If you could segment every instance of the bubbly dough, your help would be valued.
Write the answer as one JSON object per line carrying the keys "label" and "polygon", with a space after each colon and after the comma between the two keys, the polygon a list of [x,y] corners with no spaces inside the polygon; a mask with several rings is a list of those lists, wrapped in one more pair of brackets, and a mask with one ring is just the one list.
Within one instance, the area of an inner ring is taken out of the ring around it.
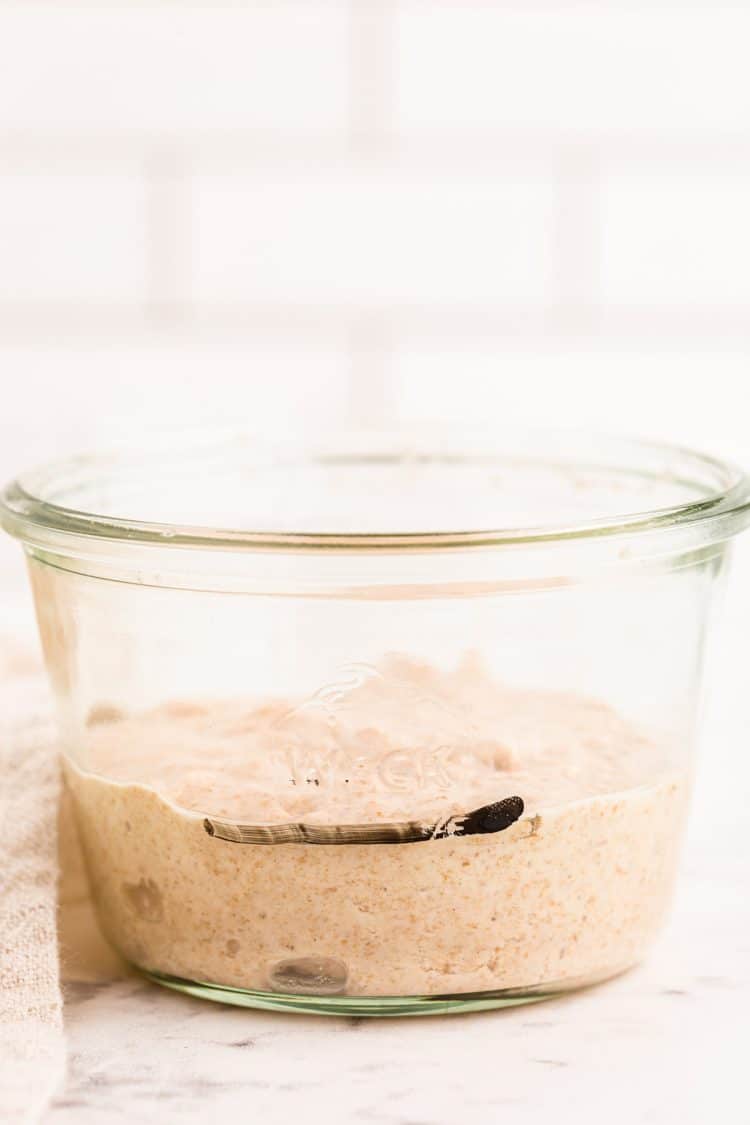
{"label": "bubbly dough", "polygon": [[[638,960],[658,928],[669,900],[689,787],[688,776],[670,764],[664,748],[598,701],[566,694],[513,689],[493,682],[473,657],[447,673],[393,654],[375,668],[356,664],[307,701],[176,701],[131,717],[104,705],[92,712],[85,742],[65,764],[101,920],[108,937],[127,958],[146,969],[192,980],[263,990],[277,988],[297,959],[315,984],[315,965],[336,965],[319,979],[339,981],[348,996],[427,995],[550,987],[607,976]],[[385,845],[242,845],[211,838],[203,829],[204,814],[250,822],[360,823],[419,819],[427,824],[512,795],[522,796],[526,813],[500,834]]]}

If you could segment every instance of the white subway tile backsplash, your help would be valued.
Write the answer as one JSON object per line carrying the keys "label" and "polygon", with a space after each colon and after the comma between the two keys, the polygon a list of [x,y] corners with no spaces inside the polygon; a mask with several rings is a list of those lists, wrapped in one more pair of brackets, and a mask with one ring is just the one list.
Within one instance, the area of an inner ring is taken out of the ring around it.
{"label": "white subway tile backsplash", "polygon": [[[371,425],[432,416],[486,424],[534,419],[675,436],[673,388],[682,384],[680,421],[689,442],[720,422],[718,401],[745,423],[737,389],[750,384],[747,358],[726,349],[746,347],[750,273],[750,82],[746,61],[750,3],[664,0],[654,3],[493,0],[236,0],[142,3],[0,2],[0,386],[12,386],[18,417],[35,416],[33,435],[0,423],[0,471],[99,436],[145,425],[244,418],[271,426],[315,426],[349,417]],[[716,392],[700,415],[707,378]]]}
{"label": "white subway tile backsplash", "polygon": [[[116,442],[149,438],[149,432],[204,425],[243,425],[262,434],[310,430],[344,421],[348,412],[349,362],[345,339],[324,341],[300,342],[295,345],[211,346],[195,340],[192,344],[116,341],[108,346],[58,346],[14,348],[0,345],[0,389],[6,406],[0,419],[0,488],[17,473],[50,460]],[[10,589],[16,593],[19,606],[28,597],[19,545],[0,534],[0,597]]]}
{"label": "white subway tile backsplash", "polygon": [[746,132],[750,121],[750,86],[747,75],[747,45],[750,40],[750,7],[713,5],[582,4],[532,5],[437,3],[401,0],[396,21],[394,113],[400,132],[467,130],[476,133],[486,129],[623,132],[734,130]]}
{"label": "white subway tile backsplash", "polygon": [[100,346],[0,347],[0,386],[11,399],[15,425],[0,429],[0,485],[21,468],[86,448],[124,440],[136,442],[144,431],[204,425],[244,425],[261,433],[293,431],[343,422],[348,409],[350,359],[344,335],[339,339],[239,345],[145,341],[139,344],[126,340]]}
{"label": "white subway tile backsplash", "polygon": [[552,238],[556,199],[555,186],[542,180],[466,176],[459,172],[383,170],[379,165],[360,169],[343,166],[275,177],[257,168],[243,176],[198,175],[193,186],[193,298],[205,302],[231,301],[336,304],[342,307],[428,302],[470,302],[545,297],[554,271]]}
{"label": "white subway tile backsplash", "polygon": [[489,428],[543,426],[616,432],[693,445],[750,463],[750,437],[747,426],[747,390],[750,385],[750,352],[694,353],[687,350],[597,350],[582,346],[561,350],[512,352],[469,340],[437,343],[426,337],[396,350],[392,362],[392,384],[396,389],[398,418],[411,424],[451,420],[451,424]]}
{"label": "white subway tile backsplash", "polygon": [[276,0],[272,3],[250,1],[244,5],[31,3],[0,6],[0,128],[48,130],[104,130],[113,135],[134,131],[153,133],[216,130],[341,130],[348,120],[348,4],[329,0]]}
{"label": "white subway tile backsplash", "polygon": [[137,172],[120,174],[100,171],[92,173],[60,172],[53,169],[29,171],[21,170],[0,170],[0,300],[12,303],[34,301],[68,304],[81,300],[95,303],[140,301],[144,298],[147,272],[146,197],[144,181]]}
{"label": "white subway tile backsplash", "polygon": [[618,167],[605,177],[602,188],[601,213],[603,240],[600,293],[602,301],[614,303],[717,306],[747,303],[750,298],[750,223],[747,216],[750,197],[750,162],[736,162],[728,166],[683,167],[631,170]]}

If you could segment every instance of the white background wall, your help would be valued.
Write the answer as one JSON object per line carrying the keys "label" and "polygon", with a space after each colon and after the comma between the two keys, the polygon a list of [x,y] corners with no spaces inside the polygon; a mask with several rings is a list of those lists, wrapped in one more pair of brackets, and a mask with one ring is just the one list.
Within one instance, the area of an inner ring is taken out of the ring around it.
{"label": "white background wall", "polygon": [[664,0],[297,0],[94,2],[0,0],[0,474],[98,433],[172,420],[243,415],[263,423],[435,418],[596,424],[727,447],[750,457],[744,406],[750,370],[750,76],[750,4]]}
{"label": "white background wall", "polygon": [[[0,474],[104,436],[182,420],[243,418],[262,427],[428,420],[597,426],[695,443],[750,463],[750,70],[750,3],[681,0],[250,0],[240,2],[0,0]],[[745,707],[750,600],[749,550],[741,548],[719,647],[702,804],[695,828],[707,840],[728,800],[741,820],[750,798]],[[6,541],[0,548],[0,582],[21,583],[19,555]]]}
{"label": "white background wall", "polygon": [[[103,437],[165,422],[243,418],[262,427],[428,420],[599,426],[703,445],[750,462],[750,73],[750,3],[684,0],[248,0],[244,2],[0,0],[0,479],[32,462]],[[0,550],[0,573],[12,565],[6,544]]]}

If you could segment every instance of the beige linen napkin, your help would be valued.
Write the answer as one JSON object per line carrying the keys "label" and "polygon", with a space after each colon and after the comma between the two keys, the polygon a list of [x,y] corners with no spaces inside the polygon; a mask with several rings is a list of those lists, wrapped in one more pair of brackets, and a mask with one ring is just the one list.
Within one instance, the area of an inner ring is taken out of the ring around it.
{"label": "beige linen napkin", "polygon": [[65,1061],[57,938],[57,811],[59,792],[59,773],[46,692],[38,678],[11,675],[0,682],[0,828],[2,843],[0,862],[0,1121],[11,1123],[30,1123],[38,1121],[64,1079]]}

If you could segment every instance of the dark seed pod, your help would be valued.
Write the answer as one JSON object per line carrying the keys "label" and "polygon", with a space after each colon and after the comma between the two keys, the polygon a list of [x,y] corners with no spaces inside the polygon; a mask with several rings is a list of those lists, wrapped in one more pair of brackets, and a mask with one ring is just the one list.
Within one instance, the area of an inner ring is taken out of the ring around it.
{"label": "dark seed pod", "polygon": [[488,834],[504,830],[517,821],[524,812],[524,800],[518,796],[512,796],[475,810],[464,817],[460,831],[460,835]]}
{"label": "dark seed pod", "polygon": [[228,842],[260,845],[299,843],[323,845],[342,844],[384,844],[407,843],[461,836],[496,833],[509,827],[520,818],[525,808],[522,797],[512,796],[462,815],[457,815],[431,826],[419,822],[379,823],[364,825],[316,825],[297,823],[270,825],[248,825],[212,818],[203,819],[203,828],[208,835]]}

